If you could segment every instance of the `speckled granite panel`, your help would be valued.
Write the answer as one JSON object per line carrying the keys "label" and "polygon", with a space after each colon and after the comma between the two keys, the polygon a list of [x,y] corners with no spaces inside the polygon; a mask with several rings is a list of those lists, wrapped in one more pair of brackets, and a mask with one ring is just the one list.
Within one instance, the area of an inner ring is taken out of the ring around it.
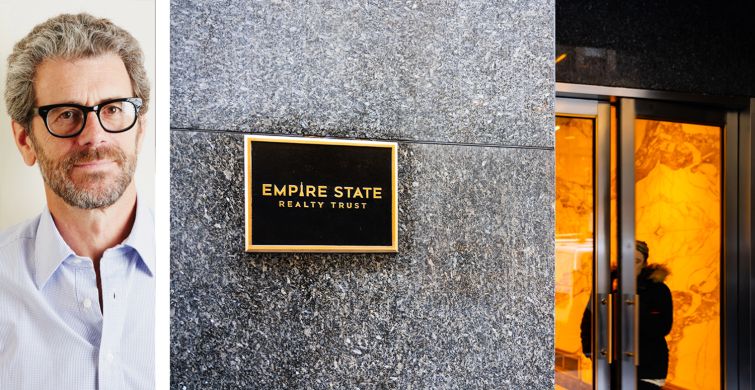
{"label": "speckled granite panel", "polygon": [[556,67],[557,80],[563,82],[722,95],[755,96],[755,75],[752,58],[755,47],[755,2],[737,2],[690,1],[682,3],[645,0],[611,2],[599,0],[570,0],[556,2],[556,30],[557,54],[568,54]]}
{"label": "speckled granite panel", "polygon": [[293,388],[328,389],[332,388],[449,389],[499,388],[504,389],[553,389],[553,362],[554,154],[549,150],[401,143],[399,156],[400,252],[396,254],[250,254],[243,252],[243,136],[239,133],[173,131],[171,151],[171,250],[172,388],[180,389]]}
{"label": "speckled granite panel", "polygon": [[185,129],[227,130],[382,139],[424,140],[553,147],[552,127],[554,106],[554,0],[511,1],[339,1],[325,0],[303,1],[179,1],[171,1],[171,127]]}

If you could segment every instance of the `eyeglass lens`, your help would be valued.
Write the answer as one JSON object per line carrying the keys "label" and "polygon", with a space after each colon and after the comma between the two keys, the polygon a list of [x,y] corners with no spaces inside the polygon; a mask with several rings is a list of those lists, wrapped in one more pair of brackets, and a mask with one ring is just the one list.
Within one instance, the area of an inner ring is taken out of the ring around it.
{"label": "eyeglass lens", "polygon": [[[105,130],[113,132],[123,131],[131,127],[135,123],[136,117],[136,108],[134,104],[128,101],[115,101],[99,107],[97,113],[100,123]],[[67,136],[78,132],[83,129],[85,114],[83,110],[77,107],[68,106],[52,108],[47,115],[47,123],[48,129],[56,135]]]}

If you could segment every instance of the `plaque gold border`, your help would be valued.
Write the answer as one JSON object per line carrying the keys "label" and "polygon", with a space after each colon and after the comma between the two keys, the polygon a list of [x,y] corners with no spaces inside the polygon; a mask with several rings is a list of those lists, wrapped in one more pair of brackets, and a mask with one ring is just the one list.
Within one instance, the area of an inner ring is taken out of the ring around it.
{"label": "plaque gold border", "polygon": [[[324,253],[398,253],[398,210],[397,165],[397,154],[398,144],[394,142],[350,140],[323,138],[290,137],[280,136],[244,135],[245,206],[245,252],[301,252]],[[392,207],[391,246],[321,245],[252,245],[252,223],[251,204],[252,200],[251,155],[253,142],[264,142],[310,144],[390,148],[391,152],[391,185]]]}

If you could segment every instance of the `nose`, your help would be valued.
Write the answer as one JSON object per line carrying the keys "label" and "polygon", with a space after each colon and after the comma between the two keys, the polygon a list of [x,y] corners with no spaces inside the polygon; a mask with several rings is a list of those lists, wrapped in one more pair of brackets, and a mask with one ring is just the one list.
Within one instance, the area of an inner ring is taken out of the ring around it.
{"label": "nose", "polygon": [[108,133],[103,129],[100,123],[96,112],[92,111],[87,113],[86,122],[82,132],[76,137],[76,141],[82,146],[98,146],[98,145],[106,142]]}

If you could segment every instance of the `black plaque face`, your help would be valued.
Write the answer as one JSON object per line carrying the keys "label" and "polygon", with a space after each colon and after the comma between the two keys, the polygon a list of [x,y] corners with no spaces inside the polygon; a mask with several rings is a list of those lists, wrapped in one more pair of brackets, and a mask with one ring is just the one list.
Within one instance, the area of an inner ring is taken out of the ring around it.
{"label": "black plaque face", "polygon": [[245,136],[246,189],[246,250],[253,252],[397,252],[396,143],[259,136]]}

